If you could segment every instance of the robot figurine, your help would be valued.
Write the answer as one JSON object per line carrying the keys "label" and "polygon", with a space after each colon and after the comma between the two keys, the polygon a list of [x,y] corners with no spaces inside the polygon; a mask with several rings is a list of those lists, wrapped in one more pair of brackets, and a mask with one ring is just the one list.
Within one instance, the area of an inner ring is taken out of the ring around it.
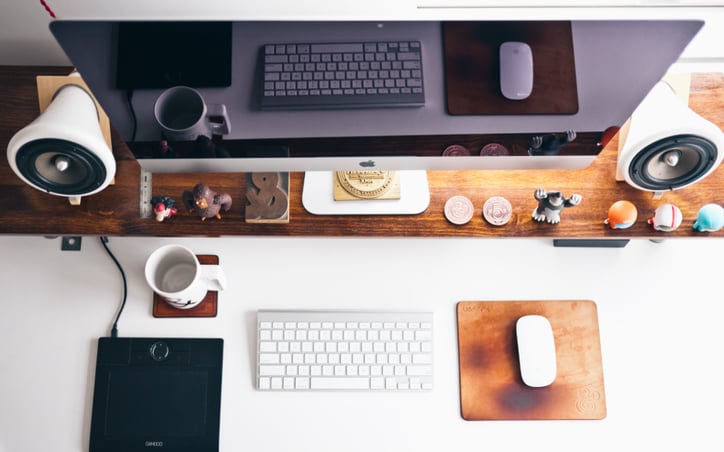
{"label": "robot figurine", "polygon": [[578,205],[582,201],[582,196],[578,194],[574,194],[569,198],[565,198],[561,192],[548,192],[541,188],[535,190],[535,197],[538,202],[538,206],[534,211],[532,216],[535,221],[556,224],[560,222],[560,212],[566,207],[570,207]]}
{"label": "robot figurine", "polygon": [[529,155],[534,156],[545,156],[558,155],[562,147],[575,140],[577,135],[575,131],[569,130],[562,136],[553,133],[549,134],[533,136],[530,141],[530,145],[528,151]]}

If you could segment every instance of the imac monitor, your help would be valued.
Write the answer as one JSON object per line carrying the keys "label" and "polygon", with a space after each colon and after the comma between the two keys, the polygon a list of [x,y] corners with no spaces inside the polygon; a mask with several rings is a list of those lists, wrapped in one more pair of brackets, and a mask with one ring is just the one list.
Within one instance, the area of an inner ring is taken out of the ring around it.
{"label": "imac monitor", "polygon": [[[51,21],[50,30],[110,118],[111,123],[145,170],[152,172],[211,172],[300,171],[311,172],[343,170],[520,169],[571,169],[587,167],[679,56],[704,24],[697,20],[447,20],[354,20],[298,20],[140,21],[95,19]],[[392,42],[419,42],[425,103],[412,107],[263,109],[258,94],[263,90],[262,59],[265,46],[317,43]],[[227,128],[206,145],[184,140],[172,143],[173,158],[158,144],[165,136],[154,115],[154,104],[162,92],[174,81],[197,89],[210,109],[223,108]],[[501,92],[500,46],[505,42],[524,42],[532,50],[533,90],[523,99],[508,99]],[[148,64],[150,48],[163,64]]]}

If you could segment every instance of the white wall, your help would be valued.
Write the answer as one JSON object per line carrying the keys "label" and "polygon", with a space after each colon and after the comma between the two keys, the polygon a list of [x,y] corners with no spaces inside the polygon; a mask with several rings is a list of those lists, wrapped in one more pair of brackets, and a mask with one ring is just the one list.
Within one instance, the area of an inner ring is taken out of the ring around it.
{"label": "white wall", "polygon": [[[231,18],[235,19],[248,18],[260,19],[279,18],[359,18],[382,19],[403,18],[407,19],[558,18],[699,18],[707,21],[705,27],[683,55],[685,61],[724,63],[724,15],[724,0],[679,0],[677,4],[689,6],[633,8],[582,8],[510,9],[493,7],[507,2],[491,0],[354,0],[308,0],[304,1],[282,0],[251,1],[227,0],[205,0],[201,2],[181,2],[169,0],[123,0],[112,2],[101,0],[45,0],[59,19],[78,18]],[[1,0],[0,5],[0,65],[68,65],[68,61],[48,30],[48,24],[52,19],[38,0]],[[518,0],[515,5],[545,4],[550,5],[588,4],[593,5],[614,5],[624,3],[637,3],[614,0],[589,0],[584,2],[568,0]],[[664,4],[668,2],[652,0],[638,0],[639,4]],[[439,5],[461,5],[465,7],[439,7]]]}

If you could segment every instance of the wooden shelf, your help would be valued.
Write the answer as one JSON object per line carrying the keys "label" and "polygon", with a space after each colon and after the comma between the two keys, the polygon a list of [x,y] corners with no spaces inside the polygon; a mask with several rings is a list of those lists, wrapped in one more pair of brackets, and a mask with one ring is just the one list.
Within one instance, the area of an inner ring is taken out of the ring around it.
{"label": "wooden shelf", "polygon": [[[140,168],[125,144],[114,136],[114,152],[118,165],[115,184],[98,194],[83,198],[80,206],[71,206],[65,198],[49,195],[26,185],[14,174],[6,159],[0,160],[0,200],[3,216],[0,226],[0,234],[147,236],[350,236],[435,237],[454,236],[499,238],[506,237],[543,237],[573,239],[607,239],[695,237],[724,237],[724,229],[710,234],[691,230],[698,208],[707,203],[724,204],[724,164],[704,180],[688,188],[666,193],[656,201],[650,193],[637,190],[615,179],[617,141],[615,137],[590,166],[582,170],[501,171],[442,171],[428,172],[431,195],[430,205],[423,214],[412,216],[315,216],[306,212],[301,203],[302,173],[292,173],[290,183],[290,222],[286,224],[251,224],[244,221],[245,174],[153,174],[153,195],[170,195],[181,205],[181,193],[202,180],[216,190],[230,193],[234,202],[232,208],[221,220],[211,219],[203,222],[195,215],[181,210],[178,215],[162,223],[140,218],[138,205]],[[35,82],[35,75],[63,75],[69,73],[70,68],[0,66],[0,95],[5,100],[0,127],[0,142],[5,150],[12,135],[38,116],[38,103]],[[724,74],[706,73],[692,76],[690,103],[695,112],[724,128]],[[538,204],[533,195],[537,187],[561,191],[567,196],[576,193],[583,195],[582,204],[563,211],[561,224],[553,225],[536,223],[530,216]],[[610,205],[620,199],[630,200],[638,207],[639,219],[633,227],[623,230],[612,230],[603,223]],[[673,203],[682,210],[684,221],[676,231],[669,233],[655,232],[646,222],[657,206],[666,202]],[[453,195],[466,195],[475,204],[475,216],[471,222],[462,226],[453,225],[444,218],[443,209],[445,201]],[[489,225],[482,217],[482,204],[491,196],[505,196],[513,205],[513,217],[507,225],[500,227]]]}

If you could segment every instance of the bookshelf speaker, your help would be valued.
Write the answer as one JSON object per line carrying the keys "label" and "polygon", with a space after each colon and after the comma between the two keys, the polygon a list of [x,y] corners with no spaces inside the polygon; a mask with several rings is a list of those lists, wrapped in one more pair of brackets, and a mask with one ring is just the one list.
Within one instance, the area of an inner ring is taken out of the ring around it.
{"label": "bookshelf speaker", "polygon": [[724,155],[724,134],[719,127],[695,113],[682,101],[667,82],[659,82],[644,99],[621,131],[617,170],[617,179],[625,181],[637,189],[659,193],[686,187],[704,178],[716,169],[721,162]]}
{"label": "bookshelf speaker", "polygon": [[99,112],[92,96],[83,87],[72,83],[61,86],[55,93],[51,102],[38,118],[19,131],[11,138],[7,150],[8,161],[14,172],[27,184],[37,189],[54,195],[67,197],[72,204],[78,204],[81,197],[99,192],[112,182],[116,168],[113,154],[105,139],[99,123]]}

